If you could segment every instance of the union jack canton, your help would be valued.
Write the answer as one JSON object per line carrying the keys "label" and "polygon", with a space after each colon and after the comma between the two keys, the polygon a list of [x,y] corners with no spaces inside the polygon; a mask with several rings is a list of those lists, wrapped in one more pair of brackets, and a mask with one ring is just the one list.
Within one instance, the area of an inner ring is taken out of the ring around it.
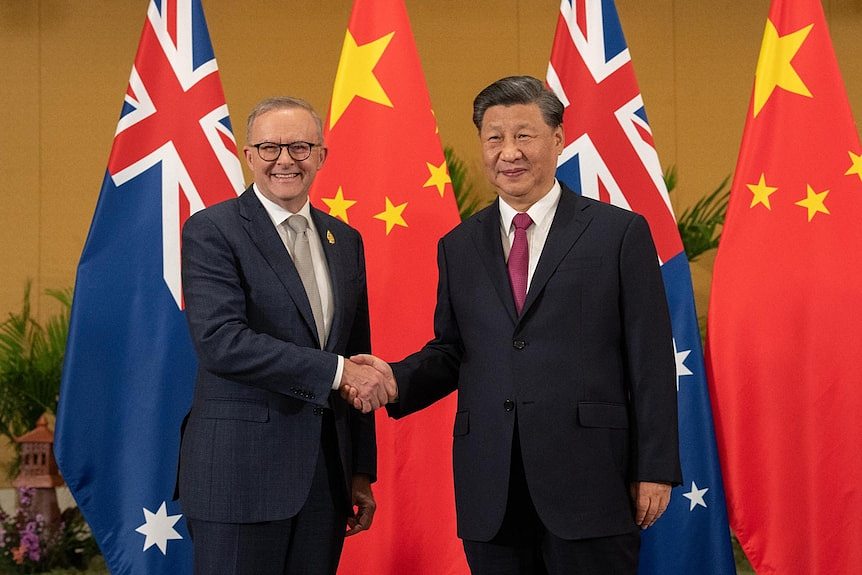
{"label": "union jack canton", "polygon": [[121,186],[157,164],[162,164],[162,198],[164,278],[178,304],[182,308],[180,277],[180,231],[183,223],[192,213],[237,194],[241,191],[243,178],[215,59],[199,1],[181,0],[155,0],[150,3],[146,22],[124,100],[108,168],[115,185]]}

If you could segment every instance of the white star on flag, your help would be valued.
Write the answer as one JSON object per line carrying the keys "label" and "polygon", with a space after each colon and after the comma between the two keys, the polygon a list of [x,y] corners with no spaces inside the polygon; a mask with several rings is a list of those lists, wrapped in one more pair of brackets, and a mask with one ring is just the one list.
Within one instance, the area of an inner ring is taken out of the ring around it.
{"label": "white star on flag", "polygon": [[691,350],[678,351],[675,339],[673,337],[673,345],[676,364],[676,383],[677,391],[679,391],[679,378],[682,376],[694,375],[684,363],[691,352]]}
{"label": "white star on flag", "polygon": [[184,539],[173,527],[182,516],[182,514],[174,515],[167,515],[166,506],[166,502],[163,501],[157,512],[153,513],[146,508],[142,508],[145,518],[145,523],[137,528],[136,531],[146,536],[143,548],[144,551],[156,544],[163,554],[166,556],[167,540]]}
{"label": "white star on flag", "polygon": [[690,512],[698,505],[702,505],[705,509],[707,506],[704,499],[705,493],[710,489],[708,488],[699,489],[693,480],[692,483],[691,491],[682,495],[690,500]]}

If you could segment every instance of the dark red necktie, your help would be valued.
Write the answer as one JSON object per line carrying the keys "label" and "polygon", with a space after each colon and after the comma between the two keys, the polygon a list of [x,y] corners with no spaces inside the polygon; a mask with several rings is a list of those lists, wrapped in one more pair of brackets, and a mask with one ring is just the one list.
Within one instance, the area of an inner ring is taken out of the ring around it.
{"label": "dark red necktie", "polygon": [[515,233],[508,259],[508,273],[517,313],[521,313],[526,298],[529,261],[529,252],[526,231],[533,222],[527,213],[517,213],[514,218]]}

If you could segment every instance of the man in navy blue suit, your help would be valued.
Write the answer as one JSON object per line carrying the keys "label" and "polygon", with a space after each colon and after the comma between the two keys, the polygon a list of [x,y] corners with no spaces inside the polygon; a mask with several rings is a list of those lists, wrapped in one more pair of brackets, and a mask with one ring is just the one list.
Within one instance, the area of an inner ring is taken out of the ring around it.
{"label": "man in navy blue suit", "polygon": [[321,119],[307,102],[292,98],[274,98],[261,102],[249,116],[244,154],[255,181],[241,196],[200,211],[189,218],[183,229],[182,266],[186,313],[199,364],[193,404],[183,427],[177,489],[193,541],[196,573],[241,575],[335,574],[344,537],[369,528],[376,506],[370,486],[377,472],[374,418],[351,409],[336,393],[345,384],[359,391],[367,410],[389,400],[377,370],[345,361],[345,355],[371,351],[363,244],[356,230],[309,205],[308,190],[326,158]]}
{"label": "man in navy blue suit", "polygon": [[671,329],[659,263],[646,220],[635,213],[577,195],[555,180],[556,163],[564,147],[562,103],[538,79],[521,76],[501,79],[484,89],[474,100],[474,120],[481,141],[486,175],[500,198],[445,236],[438,246],[439,288],[434,320],[435,336],[422,350],[391,366],[369,355],[354,358],[397,381],[398,401],[386,406],[393,417],[406,416],[457,390],[458,403],[453,432],[454,470],[458,531],[474,574],[636,574],[641,529],[651,526],[667,507],[672,485],[682,482],[678,452],[675,371]]}

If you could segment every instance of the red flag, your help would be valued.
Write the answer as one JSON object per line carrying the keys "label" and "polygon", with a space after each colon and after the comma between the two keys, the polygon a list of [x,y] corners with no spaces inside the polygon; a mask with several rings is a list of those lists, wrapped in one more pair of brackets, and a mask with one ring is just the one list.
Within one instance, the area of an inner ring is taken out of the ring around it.
{"label": "red flag", "polygon": [[858,335],[862,321],[862,223],[862,152],[819,0],[774,0],[767,22],[725,226],[715,264],[709,315],[710,383],[731,524],[758,574],[854,574],[862,572],[862,449],[862,340]]}
{"label": "red flag", "polygon": [[[356,0],[346,33],[325,129],[325,141],[331,152],[312,189],[312,202],[360,230],[365,242],[373,352],[392,362],[417,350],[433,336],[433,312],[436,299],[436,242],[460,221],[428,93],[403,0]],[[339,573],[387,575],[400,573],[447,574],[468,573],[462,547],[456,535],[451,453],[455,399],[453,395],[430,408],[396,423],[382,411],[378,413],[378,482],[374,486],[378,508],[371,531],[347,540]]]}

